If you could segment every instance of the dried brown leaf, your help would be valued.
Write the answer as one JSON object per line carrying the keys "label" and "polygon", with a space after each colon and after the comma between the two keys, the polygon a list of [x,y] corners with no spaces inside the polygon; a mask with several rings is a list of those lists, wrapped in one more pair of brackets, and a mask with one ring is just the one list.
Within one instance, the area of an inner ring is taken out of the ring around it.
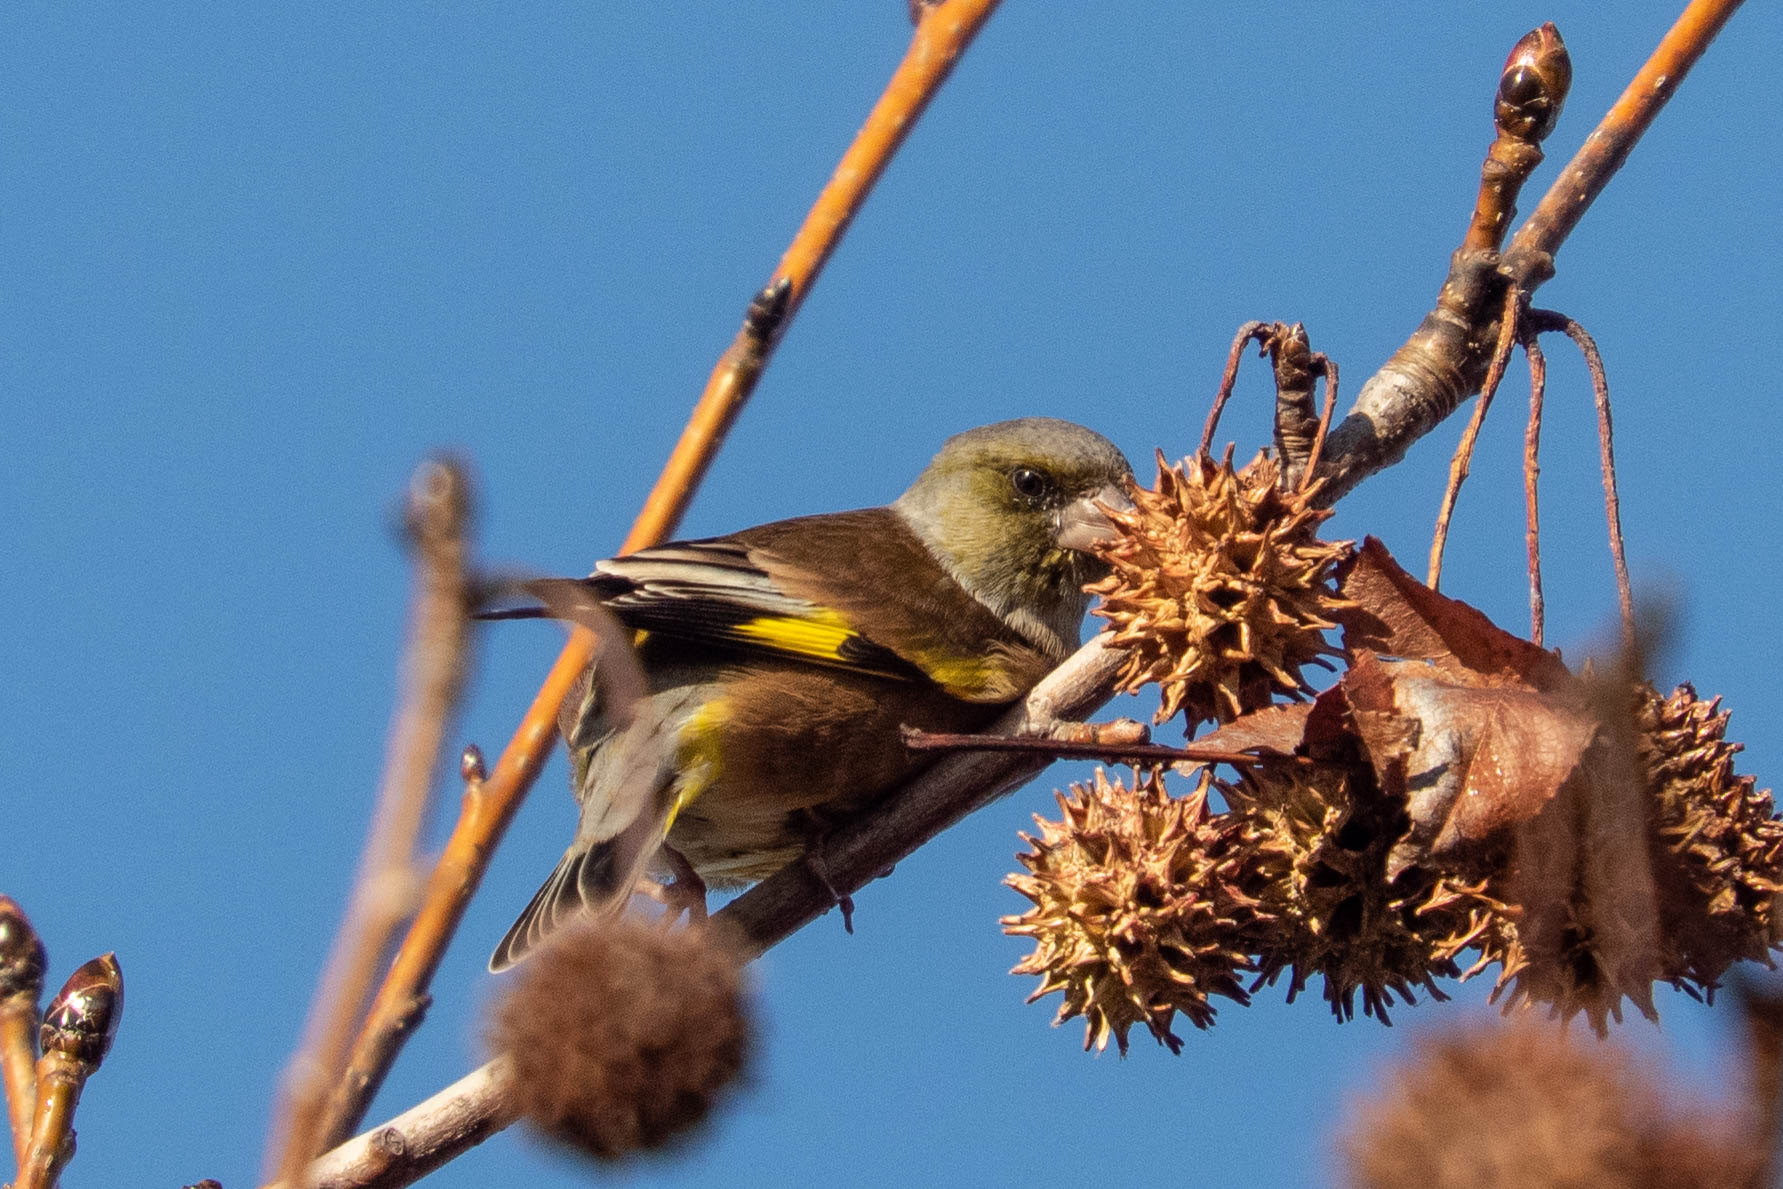
{"label": "dried brown leaf", "polygon": [[1538,814],[1575,771],[1597,732],[1597,722],[1576,703],[1518,685],[1487,684],[1470,670],[1447,670],[1424,661],[1387,660],[1363,651],[1343,681],[1356,731],[1384,790],[1403,786],[1411,826],[1391,854],[1386,872],[1391,879],[1410,866],[1461,858]]}
{"label": "dried brown leaf", "polygon": [[1473,675],[1548,690],[1565,689],[1574,679],[1557,655],[1499,628],[1477,609],[1433,591],[1400,567],[1380,541],[1369,536],[1339,576],[1339,595],[1357,608],[1344,614],[1344,643],[1353,655],[1365,649],[1387,656],[1422,659],[1449,671],[1464,670]]}

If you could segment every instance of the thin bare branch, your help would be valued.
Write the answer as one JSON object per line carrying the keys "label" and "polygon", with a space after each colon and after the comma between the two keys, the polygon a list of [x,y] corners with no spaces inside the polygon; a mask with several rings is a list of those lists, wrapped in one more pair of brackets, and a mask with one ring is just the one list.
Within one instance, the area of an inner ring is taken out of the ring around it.
{"label": "thin bare branch", "polygon": [[998,752],[1024,754],[1055,759],[1086,759],[1120,763],[1156,763],[1225,764],[1250,767],[1280,761],[1280,757],[1261,756],[1251,752],[1215,748],[1173,747],[1148,743],[1081,741],[1041,736],[1010,736],[990,734],[955,734],[908,730],[905,734],[905,745],[914,751],[957,752]]}
{"label": "thin bare branch", "polygon": [[1575,320],[1551,310],[1537,310],[1530,313],[1531,329],[1536,333],[1559,331],[1571,338],[1586,360],[1593,388],[1600,447],[1600,459],[1608,535],[1617,585],[1624,645],[1632,652],[1636,644],[1636,629],[1631,589],[1620,517],[1618,487],[1613,446],[1613,433],[1609,389],[1602,359],[1594,340]]}
{"label": "thin bare branch", "polygon": [[416,556],[410,625],[397,708],[391,727],[385,767],[353,892],[309,1013],[303,1040],[285,1073],[282,1108],[269,1141],[267,1165],[288,1178],[324,1148],[325,1105],[342,1072],[364,1005],[397,932],[414,912],[422,876],[418,844],[446,735],[457,713],[468,667],[470,587],[468,528],[472,516],[470,480],[461,464],[438,458],[421,464],[411,479],[404,519]]}
{"label": "thin bare branch", "polygon": [[511,1124],[516,1119],[507,1088],[508,1071],[505,1061],[498,1057],[423,1102],[383,1124],[333,1149],[305,1169],[302,1182],[282,1180],[266,1189],[397,1189],[412,1183]]}
{"label": "thin bare branch", "polygon": [[1433,535],[1426,584],[1436,590],[1439,585],[1443,554],[1450,524],[1462,484],[1468,475],[1471,461],[1484,420],[1498,389],[1516,342],[1518,314],[1521,304],[1521,291],[1513,285],[1506,288],[1498,323],[1498,336],[1494,353],[1475,409],[1452,458],[1449,476]]}
{"label": "thin bare branch", "polygon": [[1545,356],[1535,335],[1527,335],[1523,344],[1530,371],[1530,411],[1525,435],[1524,478],[1526,505],[1526,547],[1530,597],[1531,641],[1540,647],[1544,644],[1545,604],[1542,586],[1538,489],[1540,471],[1539,449],[1546,380]]}

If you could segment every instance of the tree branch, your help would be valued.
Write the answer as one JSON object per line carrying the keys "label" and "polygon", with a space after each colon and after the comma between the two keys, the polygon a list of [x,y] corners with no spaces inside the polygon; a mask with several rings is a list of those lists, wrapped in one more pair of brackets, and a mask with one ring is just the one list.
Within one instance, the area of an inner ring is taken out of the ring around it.
{"label": "tree branch", "polygon": [[361,1011],[395,933],[414,910],[421,875],[416,850],[447,731],[456,714],[468,667],[470,583],[467,528],[471,515],[470,481],[462,466],[432,459],[419,467],[411,481],[405,519],[416,553],[414,604],[398,710],[392,726],[386,764],[355,887],[313,1002],[302,1042],[285,1073],[283,1108],[269,1142],[268,1165],[289,1178],[324,1149],[325,1105],[344,1068]]}
{"label": "tree branch", "polygon": [[327,1153],[304,1170],[303,1181],[281,1180],[267,1189],[384,1189],[408,1185],[511,1124],[514,1118],[507,1091],[507,1067],[503,1059],[492,1061],[404,1113]]}
{"label": "tree branch", "polygon": [[1496,337],[1494,318],[1505,281],[1513,281],[1530,295],[1553,275],[1553,257],[1582,214],[1624,162],[1636,142],[1737,7],[1740,0],[1693,0],[1513,238],[1502,262],[1488,253],[1458,252],[1434,310],[1395,356],[1362,386],[1352,409],[1332,432],[1321,473],[1326,479],[1320,502],[1332,504],[1364,478],[1400,460],[1413,442],[1427,433],[1480,388]]}
{"label": "tree branch", "polygon": [[[1507,276],[1491,253],[1458,253],[1437,308],[1412,338],[1438,344],[1420,351],[1409,366],[1381,370],[1364,385],[1350,413],[1327,440],[1318,470],[1324,482],[1317,499],[1327,507],[1366,478],[1397,462],[1409,447],[1477,390],[1493,345],[1505,282],[1513,278],[1529,293],[1552,274],[1551,255],[1736,5],[1723,0],[1693,2],[1629,90],[1647,88],[1648,96],[1624,113],[1629,94],[1614,108],[1511,245],[1518,264]],[[822,879],[805,863],[793,863],[726,906],[720,913],[759,954],[885,871],[948,826],[1026,781],[1046,766],[1048,757],[1008,752],[973,752],[949,756],[915,778],[866,816],[840,828],[825,840]],[[329,1179],[311,1182],[333,1189],[404,1185],[511,1121],[500,1064],[494,1061],[412,1111],[324,1157],[313,1169],[327,1169]],[[1002,733],[1033,732],[1061,719],[1081,719],[1095,712],[1111,697],[1122,654],[1097,638],[1074,654],[992,729]],[[392,1127],[416,1172],[403,1180],[382,1173],[352,1180],[339,1170]],[[534,705],[551,704],[542,719],[530,711],[510,751],[520,746],[530,723],[543,750],[561,691],[548,681]],[[573,641],[552,677],[566,670],[564,689],[586,663]],[[917,41],[936,14],[964,6],[964,0],[923,7]],[[1564,190],[1583,196],[1574,212],[1556,195]],[[439,1136],[439,1146],[421,1153],[422,1135]],[[982,4],[967,39],[994,4]],[[451,1114],[456,1124],[434,1126],[438,1114]],[[523,776],[529,782],[542,755]]]}

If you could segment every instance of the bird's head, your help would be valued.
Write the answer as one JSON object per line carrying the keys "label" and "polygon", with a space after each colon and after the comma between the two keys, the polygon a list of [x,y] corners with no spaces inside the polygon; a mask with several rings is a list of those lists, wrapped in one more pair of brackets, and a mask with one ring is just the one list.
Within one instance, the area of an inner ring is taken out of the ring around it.
{"label": "bird's head", "polygon": [[1112,442],[1085,427],[1054,418],[1022,418],[981,427],[950,437],[912,486],[892,505],[958,582],[1026,635],[1073,649],[1088,600],[1081,587],[1105,570],[1090,548],[1112,535],[1112,526],[1098,504],[1123,510],[1132,506],[1126,492],[1132,480],[1131,465]]}

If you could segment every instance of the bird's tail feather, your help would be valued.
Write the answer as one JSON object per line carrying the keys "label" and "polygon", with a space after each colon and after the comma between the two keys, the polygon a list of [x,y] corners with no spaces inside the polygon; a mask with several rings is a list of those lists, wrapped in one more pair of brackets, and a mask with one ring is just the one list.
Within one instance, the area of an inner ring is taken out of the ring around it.
{"label": "bird's tail feather", "polygon": [[501,940],[487,964],[491,972],[501,972],[518,963],[550,935],[581,914],[596,916],[616,913],[627,901],[637,879],[666,834],[666,818],[645,814],[612,838],[571,848]]}

